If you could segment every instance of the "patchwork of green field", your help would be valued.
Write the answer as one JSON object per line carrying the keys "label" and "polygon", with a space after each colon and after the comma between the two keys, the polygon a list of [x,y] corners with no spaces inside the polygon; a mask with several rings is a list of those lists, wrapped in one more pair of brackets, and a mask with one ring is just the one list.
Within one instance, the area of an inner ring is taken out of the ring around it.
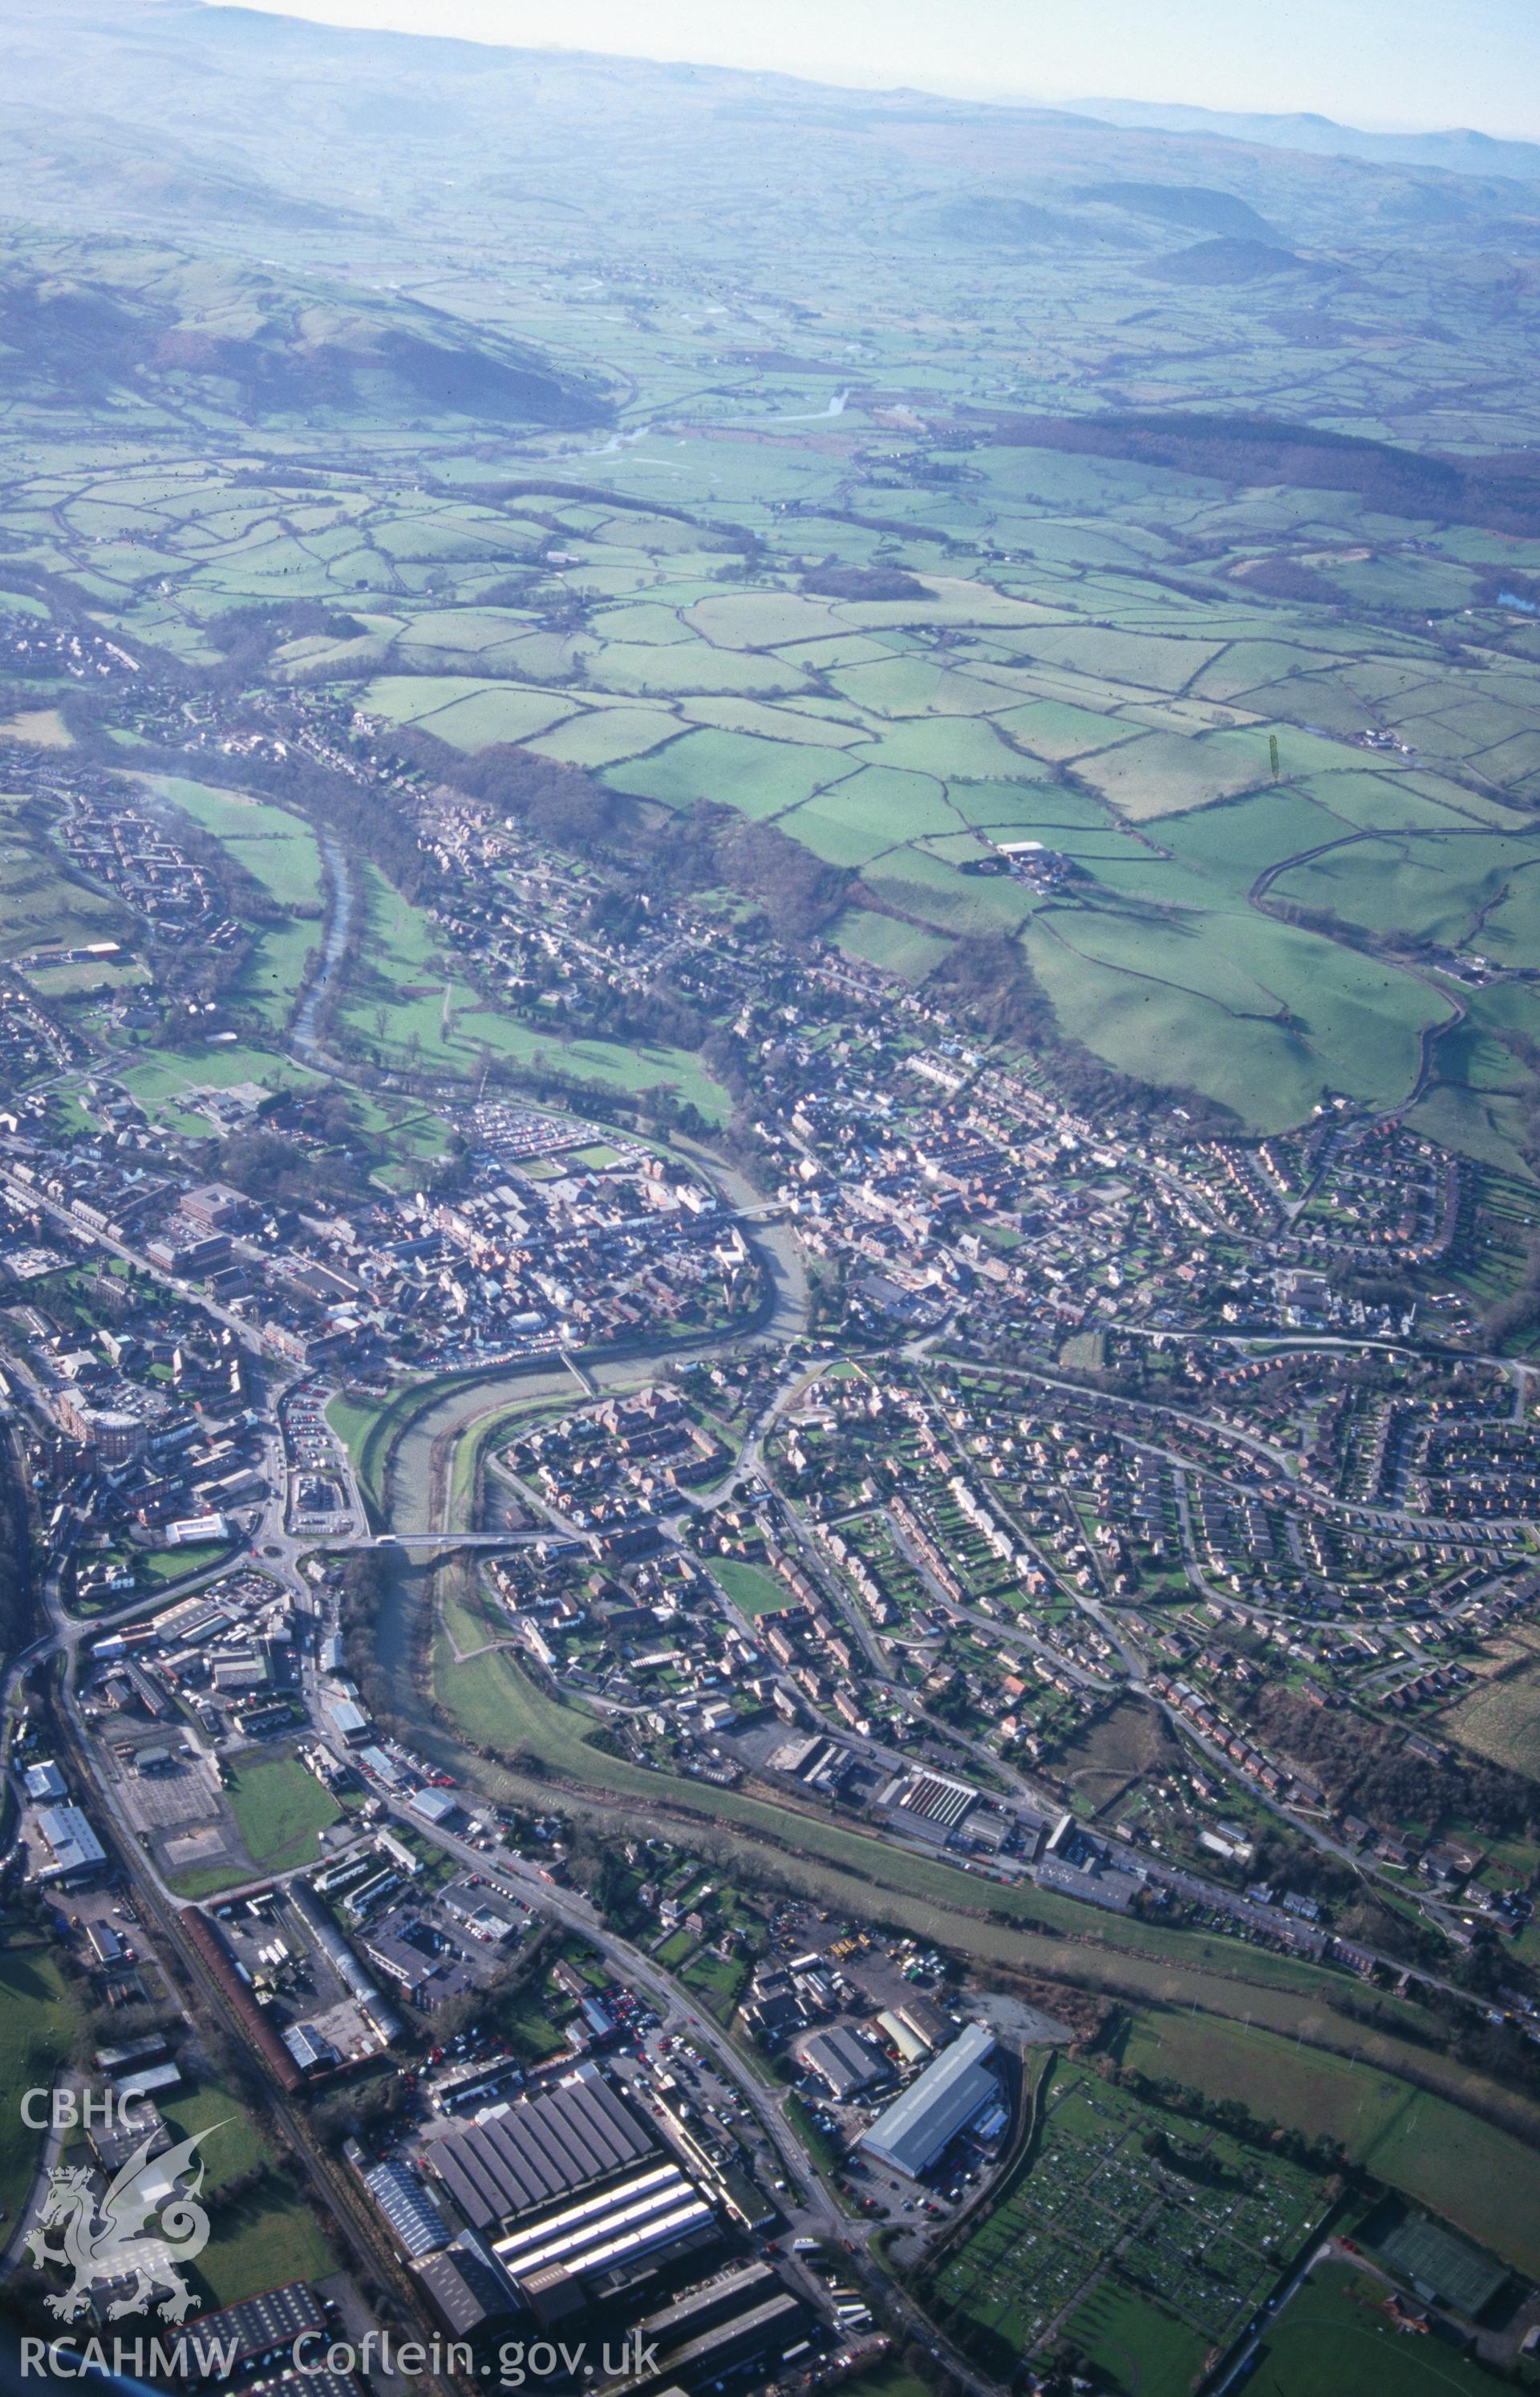
{"label": "patchwork of green field", "polygon": [[[677,809],[710,801],[773,824],[855,879],[835,940],[853,956],[916,981],[960,938],[1018,938],[1067,1033],[1124,1071],[1198,1087],[1257,1129],[1300,1120],[1326,1090],[1389,1108],[1422,1087],[1417,1118],[1456,1146],[1508,1168],[1519,1161],[1521,1084],[1492,1050],[1460,1045],[1457,995],[1404,961],[1406,940],[1476,952],[1509,973],[1536,949],[1540,726],[1523,624],[1481,614],[1480,578],[1496,563],[1517,574],[1538,545],[1376,515],[1355,491],[1267,486],[971,437],[915,443],[856,378],[834,418],[827,375],[761,364],[751,344],[703,399],[690,338],[568,288],[521,295],[518,327],[601,341],[609,366],[638,384],[619,435],[586,450],[555,446],[518,487],[502,462],[433,422],[418,479],[306,466],[303,487],[212,454],[165,457],[120,435],[92,454],[40,455],[0,516],[22,560],[93,590],[106,622],[202,663],[227,609],[296,598],[337,611],[281,642],[270,669],[470,752],[508,742],[597,774],[619,797]],[[692,1061],[632,1058],[487,1011],[435,957],[408,964],[385,948],[344,999],[345,1020],[393,1070],[420,1064],[467,1076],[488,1053],[611,1087],[703,1084]],[[222,795],[192,809],[297,917],[263,936],[243,993],[273,1032],[303,966],[319,876],[304,830],[244,832]],[[1038,840],[1077,867],[1049,897],[975,870],[1006,840]],[[1540,1038],[1540,990],[1507,983],[1507,1020],[1481,1027],[1506,1056]],[[1328,579],[1341,603],[1273,596],[1262,569],[1279,558]],[[915,365],[894,330],[869,328],[864,372],[902,382]],[[924,338],[926,387],[962,395],[971,386],[946,343]],[[972,341],[1021,347],[974,281]],[[1189,370],[1145,365],[1128,387],[1165,405]],[[1264,360],[1313,376],[1316,359],[1268,336]],[[1434,622],[1442,610],[1472,625],[1457,664]],[[953,273],[960,252],[918,246],[914,271]],[[1212,296],[1182,301],[1212,329]]]}
{"label": "patchwork of green field", "polygon": [[1352,1061],[1345,1080],[1352,1094],[1375,1105],[1393,1106],[1415,1081],[1422,1027],[1454,1021],[1454,1005],[1409,974],[1352,951],[1333,954],[1327,971],[1319,940],[1256,917],[1216,910],[1202,925],[1038,915],[1025,944],[1065,1030],[1114,1055],[1126,1069],[1159,1080],[1162,1057],[1183,1056],[1192,1082],[1224,1100],[1243,1120],[1278,1125],[1301,1119],[1319,1096],[1324,1059]]}
{"label": "patchwork of green field", "polygon": [[[1453,1024],[1455,1002],[1417,976],[1329,936],[1333,927],[1454,944],[1480,936],[1496,963],[1518,962],[1534,931],[1528,864],[1540,847],[1495,794],[1399,756],[1368,752],[1348,738],[1378,699],[1445,687],[1430,659],[1399,635],[1378,657],[1359,658],[1340,628],[1287,610],[1145,599],[1137,583],[1104,585],[1097,598],[1130,620],[1125,630],[1074,620],[1076,583],[1045,576],[1032,602],[906,559],[925,596],[909,601],[830,600],[788,586],[718,591],[680,605],[656,555],[622,602],[589,612],[596,641],[579,681],[557,690],[400,675],[368,685],[365,703],[464,745],[523,737],[542,755],[596,768],[618,794],[677,808],[710,800],[778,825],[907,917],[912,939],[868,933],[867,956],[938,962],[948,940],[1000,930],[1020,933],[1065,1030],[1122,1068],[1158,1080],[1173,1070],[1263,1128],[1300,1119],[1326,1088],[1391,1106],[1416,1083],[1424,1032]],[[1041,910],[1017,885],[960,875],[999,840],[1037,838],[1085,869],[1064,903]],[[1512,1162],[1511,1123],[1444,1095],[1452,1137]],[[1277,906],[1311,915],[1307,927],[1259,918],[1251,886],[1269,867]],[[1292,679],[1305,676],[1304,724],[1280,712]],[[1469,1089],[1456,1065],[1442,1077],[1456,1093]],[[1334,718],[1320,692],[1341,692]]]}
{"label": "patchwork of green field", "polygon": [[1252,2025],[1244,2029],[1212,2017],[1163,2013],[1136,2016],[1121,2038],[1120,2059],[1150,2077],[1201,2089],[1210,2096],[1238,2098],[1264,2120],[1341,2142],[1350,2158],[1409,2199],[1438,2213],[1532,2278],[1540,2272],[1540,2190],[1531,2151],[1499,2128],[1364,2062],[1297,2046]]}

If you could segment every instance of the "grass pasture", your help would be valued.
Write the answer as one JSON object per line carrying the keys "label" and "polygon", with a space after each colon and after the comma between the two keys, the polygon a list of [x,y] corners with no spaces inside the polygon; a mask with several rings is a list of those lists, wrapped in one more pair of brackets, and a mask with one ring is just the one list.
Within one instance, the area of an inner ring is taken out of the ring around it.
{"label": "grass pasture", "polygon": [[304,976],[307,957],[321,943],[325,888],[318,841],[305,821],[288,810],[179,778],[146,776],[146,787],[193,819],[284,909],[294,911],[288,920],[261,925],[245,973],[234,995],[254,1007],[266,1032],[279,1033],[287,1023]]}
{"label": "grass pasture", "polygon": [[[174,2138],[200,2136],[204,2142],[198,2152],[209,2203],[210,2238],[191,2272],[208,2308],[226,2306],[261,2294],[289,2280],[323,2278],[337,2269],[337,2259],[292,2174],[278,2162],[272,2145],[240,2097],[215,2081],[187,2082],[162,2100],[161,2109]],[[237,2197],[221,2195],[231,2183],[255,2178]]]}
{"label": "grass pasture", "polygon": [[863,908],[847,908],[832,927],[836,944],[848,956],[896,974],[907,982],[918,983],[948,956],[950,944],[939,935]]}
{"label": "grass pasture", "polygon": [[1473,1693],[1442,1717],[1442,1728],[1468,1749],[1510,1771],[1534,1776],[1540,1774],[1540,1665],[1528,1665],[1479,1683]]}
{"label": "grass pasture", "polygon": [[456,747],[470,752],[498,743],[520,743],[549,730],[574,713],[574,701],[561,694],[471,677],[389,676],[369,685],[364,695],[365,704],[398,722],[412,724]]}
{"label": "grass pasture", "polygon": [[606,778],[618,791],[682,810],[700,800],[724,802],[758,820],[777,817],[853,770],[844,751],[766,740],[754,735],[704,727],[685,731],[658,755],[609,770]]}
{"label": "grass pasture", "polygon": [[1173,733],[1153,731],[1079,761],[1078,771],[1128,821],[1141,823],[1200,808],[1264,785],[1270,775],[1266,735],[1249,732],[1220,732],[1191,739]]}
{"label": "grass pasture", "polygon": [[709,1569],[732,1601],[743,1614],[752,1617],[777,1612],[791,1604],[791,1593],[782,1582],[760,1567],[738,1559],[714,1559]]}
{"label": "grass pasture", "polygon": [[7,2224],[13,2222],[30,2189],[42,2149],[44,2134],[26,2125],[20,2112],[23,2096],[33,2087],[48,2088],[69,2059],[78,2020],[75,2005],[59,1966],[44,1943],[30,1934],[9,1927],[0,1933],[0,2002],[4,2002],[7,2031],[0,2052],[0,2208]]}
{"label": "grass pasture", "polygon": [[1328,1060],[1346,1089],[1375,1105],[1394,1105],[1416,1079],[1421,1026],[1451,1018],[1453,1004],[1386,962],[1228,905],[1203,919],[1131,924],[1123,940],[1113,921],[1046,910],[1034,920],[1025,945],[1065,1028],[1124,1069],[1158,1082],[1180,1055],[1189,1075],[1249,1122],[1274,1129],[1301,1120],[1318,1097]]}
{"label": "grass pasture", "polygon": [[341,1818],[342,1811],[323,1786],[294,1756],[272,1756],[245,1761],[234,1768],[227,1794],[246,1850],[258,1869],[279,1871],[314,1862],[320,1854],[319,1832]]}
{"label": "grass pasture", "polygon": [[286,2171],[268,2171],[253,2190],[221,2206],[211,2238],[194,2270],[214,2308],[232,2305],[296,2279],[313,2282],[336,2271],[338,2262],[296,2182]]}
{"label": "grass pasture", "polygon": [[160,2109],[178,2136],[199,2136],[207,2140],[206,2160],[208,2187],[216,2193],[222,2186],[267,2160],[270,2154],[265,2139],[237,2097],[217,2083],[206,2081],[181,2086],[162,2102]]}
{"label": "grass pasture", "polygon": [[672,646],[606,642],[590,666],[596,680],[618,695],[690,696],[716,693],[777,698],[806,689],[806,678],[796,667],[782,664],[772,654],[748,655],[694,644]]}
{"label": "grass pasture", "polygon": [[695,1105],[709,1122],[720,1122],[728,1112],[728,1097],[692,1053],[669,1047],[631,1046],[603,1038],[575,1037],[536,1027],[489,1003],[444,959],[427,915],[398,895],[373,866],[361,873],[368,972],[343,998],[343,1016],[370,1057],[393,1070],[438,1070],[462,1080],[480,1074],[487,1056],[511,1059],[522,1066],[573,1084],[595,1084],[637,1095],[661,1087]]}
{"label": "grass pasture", "polygon": [[322,868],[316,838],[303,820],[287,810],[188,780],[160,775],[141,777],[147,791],[181,810],[215,838],[282,906],[319,907],[322,896]]}
{"label": "grass pasture", "polygon": [[115,904],[77,879],[69,871],[60,851],[44,837],[24,796],[0,790],[0,958],[10,959],[47,944],[122,938],[125,919]]}
{"label": "grass pasture", "polygon": [[673,738],[678,728],[676,718],[660,708],[614,705],[569,716],[548,732],[529,738],[526,745],[540,755],[559,762],[596,770],[643,755]]}
{"label": "grass pasture", "polygon": [[1149,2075],[1241,2100],[1259,2115],[1314,2136],[1324,2135],[1340,2141],[1352,2158],[1416,2203],[1444,2217],[1531,2277],[1540,2278],[1540,2170],[1533,2152],[1493,2125],[1366,2062],[1297,2046],[1252,2025],[1248,2029],[1205,2016],[1173,2012],[1135,2016],[1124,2037],[1120,2058]]}

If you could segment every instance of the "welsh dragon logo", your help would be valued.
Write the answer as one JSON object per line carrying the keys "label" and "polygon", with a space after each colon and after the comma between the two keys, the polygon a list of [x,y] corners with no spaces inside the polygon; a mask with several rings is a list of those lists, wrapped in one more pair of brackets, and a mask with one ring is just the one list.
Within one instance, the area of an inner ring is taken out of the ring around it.
{"label": "welsh dragon logo", "polygon": [[[107,2321],[149,2311],[157,2288],[166,2292],[156,2310],[162,2319],[180,2324],[199,2303],[180,2270],[201,2254],[209,2237],[208,2216],[199,2202],[205,2168],[200,2158],[187,2191],[179,2193],[178,2181],[194,2173],[194,2156],[205,2132],[194,2136],[151,2162],[152,2133],[119,2171],[100,2200],[93,2194],[87,2172],[74,2166],[55,2167],[39,2222],[26,2242],[35,2266],[56,2265],[72,2272],[71,2287],[44,2300],[60,2321],[74,2321],[89,2309],[95,2289],[128,2282],[126,2292],[103,2310]],[[61,2230],[61,2244],[50,2245],[47,2233]],[[158,2230],[147,2228],[158,2215]]]}

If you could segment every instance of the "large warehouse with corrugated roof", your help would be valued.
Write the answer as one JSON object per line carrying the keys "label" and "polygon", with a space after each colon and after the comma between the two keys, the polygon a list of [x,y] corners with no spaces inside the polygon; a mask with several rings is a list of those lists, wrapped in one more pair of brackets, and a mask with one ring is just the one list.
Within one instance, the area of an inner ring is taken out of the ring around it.
{"label": "large warehouse with corrugated roof", "polygon": [[524,2096],[484,2122],[432,2144],[426,2161],[444,2182],[466,2221],[478,2230],[500,2226],[550,2202],[575,2197],[658,2149],[650,2130],[594,2066],[580,2067],[542,2095]]}
{"label": "large warehouse with corrugated roof", "polygon": [[984,2024],[971,2022],[960,2034],[866,2130],[858,2143],[862,2149],[910,2178],[919,2178],[938,2159],[953,2139],[999,2099],[1001,2086],[989,2062],[996,2051],[996,2039]]}
{"label": "large warehouse with corrugated roof", "polygon": [[568,2310],[582,2297],[617,2286],[643,2264],[654,2266],[715,2245],[722,2232],[712,2205],[624,2097],[591,2062],[581,2066],[542,2095],[522,2096],[494,2116],[430,2144],[424,2159],[473,2230],[487,2235],[493,2254],[542,2317]]}

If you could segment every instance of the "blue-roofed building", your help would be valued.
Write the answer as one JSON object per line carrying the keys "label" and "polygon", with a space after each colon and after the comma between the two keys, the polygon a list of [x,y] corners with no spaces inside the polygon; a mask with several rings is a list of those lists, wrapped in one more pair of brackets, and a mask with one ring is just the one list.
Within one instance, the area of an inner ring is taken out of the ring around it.
{"label": "blue-roofed building", "polygon": [[451,2234],[438,2207],[404,2165],[385,2161],[363,2172],[363,2183],[383,2216],[403,2255],[411,2261],[448,2246]]}
{"label": "blue-roofed building", "polygon": [[919,2178],[940,2157],[953,2139],[1000,2100],[1000,2083],[989,2062],[996,2053],[996,2040],[985,2025],[972,2022],[863,2134],[859,2147],[909,2178]]}
{"label": "blue-roofed building", "polygon": [[370,1731],[369,1719],[355,1701],[343,1697],[328,1702],[326,1710],[336,1731],[348,1745],[356,1745],[368,1738]]}
{"label": "blue-roofed building", "polygon": [[36,1825],[50,1852],[52,1861],[36,1874],[39,1881],[65,1881],[82,1878],[102,1868],[106,1855],[89,1822],[81,1810],[71,1802],[38,1808]]}

